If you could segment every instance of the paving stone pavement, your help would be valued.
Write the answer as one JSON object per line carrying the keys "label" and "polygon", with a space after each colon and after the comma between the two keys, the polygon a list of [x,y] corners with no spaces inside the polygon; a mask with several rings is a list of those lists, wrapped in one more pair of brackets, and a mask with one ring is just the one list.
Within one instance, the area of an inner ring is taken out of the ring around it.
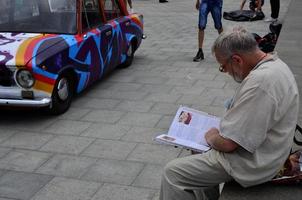
{"label": "paving stone pavement", "polygon": [[[158,199],[161,173],[164,165],[169,161],[175,158],[188,155],[188,151],[155,143],[152,139],[157,135],[167,130],[179,105],[186,105],[219,116],[224,112],[223,102],[232,95],[236,86],[232,79],[218,71],[218,65],[212,55],[210,48],[217,35],[210,16],[206,32],[204,47],[205,60],[199,63],[191,62],[197,50],[197,29],[198,13],[195,9],[195,0],[171,0],[165,4],[160,4],[155,0],[133,0],[134,10],[144,14],[146,39],[136,53],[133,65],[127,69],[113,71],[110,76],[99,82],[83,93],[76,97],[69,111],[60,116],[42,116],[38,112],[30,110],[1,110],[0,123],[0,200],[7,200],[154,200]],[[269,30],[268,24],[263,21],[255,22],[240,22],[250,30],[264,36]],[[224,2],[223,11],[230,11],[239,8],[239,0],[228,0]],[[285,16],[290,0],[281,0],[280,19]],[[263,9],[268,16],[270,12],[270,3],[266,2]],[[223,20],[224,27],[231,26],[239,23]]]}

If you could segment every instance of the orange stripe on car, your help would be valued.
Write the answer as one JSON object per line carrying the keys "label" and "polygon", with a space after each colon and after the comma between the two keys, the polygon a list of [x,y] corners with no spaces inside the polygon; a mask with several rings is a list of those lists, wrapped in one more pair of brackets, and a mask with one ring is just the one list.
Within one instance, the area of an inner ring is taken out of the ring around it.
{"label": "orange stripe on car", "polygon": [[44,76],[38,74],[34,74],[34,78],[37,80],[44,82],[48,84],[54,85],[55,84],[55,80]]}
{"label": "orange stripe on car", "polygon": [[53,90],[54,86],[53,84],[49,84],[38,80],[36,80],[34,87],[34,89],[43,91],[48,93],[51,94]]}

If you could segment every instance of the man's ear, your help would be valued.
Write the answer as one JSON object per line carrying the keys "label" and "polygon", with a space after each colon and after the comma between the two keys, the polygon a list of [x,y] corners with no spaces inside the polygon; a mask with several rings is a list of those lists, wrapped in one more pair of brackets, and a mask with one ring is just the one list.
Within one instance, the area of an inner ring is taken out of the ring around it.
{"label": "man's ear", "polygon": [[238,63],[242,63],[242,57],[240,55],[236,54],[235,54],[231,56],[232,61]]}

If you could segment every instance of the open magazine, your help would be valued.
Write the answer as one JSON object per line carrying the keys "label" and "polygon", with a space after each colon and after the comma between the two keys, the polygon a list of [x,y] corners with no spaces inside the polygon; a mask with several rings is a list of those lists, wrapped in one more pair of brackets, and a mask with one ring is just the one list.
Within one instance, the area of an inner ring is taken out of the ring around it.
{"label": "open magazine", "polygon": [[159,142],[171,145],[178,146],[194,150],[195,151],[202,152],[206,151],[210,149],[205,139],[205,134],[210,128],[214,127],[219,128],[220,119],[207,113],[199,111],[186,107],[179,107],[167,134],[163,134],[156,137],[155,140]]}

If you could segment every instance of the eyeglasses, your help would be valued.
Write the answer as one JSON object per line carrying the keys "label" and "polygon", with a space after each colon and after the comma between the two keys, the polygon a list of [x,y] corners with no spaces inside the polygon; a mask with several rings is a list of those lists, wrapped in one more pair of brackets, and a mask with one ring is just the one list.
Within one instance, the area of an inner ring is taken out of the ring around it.
{"label": "eyeglasses", "polygon": [[226,66],[231,60],[232,57],[229,57],[224,64],[220,64],[219,69],[220,72],[225,72],[226,70],[225,71]]}

